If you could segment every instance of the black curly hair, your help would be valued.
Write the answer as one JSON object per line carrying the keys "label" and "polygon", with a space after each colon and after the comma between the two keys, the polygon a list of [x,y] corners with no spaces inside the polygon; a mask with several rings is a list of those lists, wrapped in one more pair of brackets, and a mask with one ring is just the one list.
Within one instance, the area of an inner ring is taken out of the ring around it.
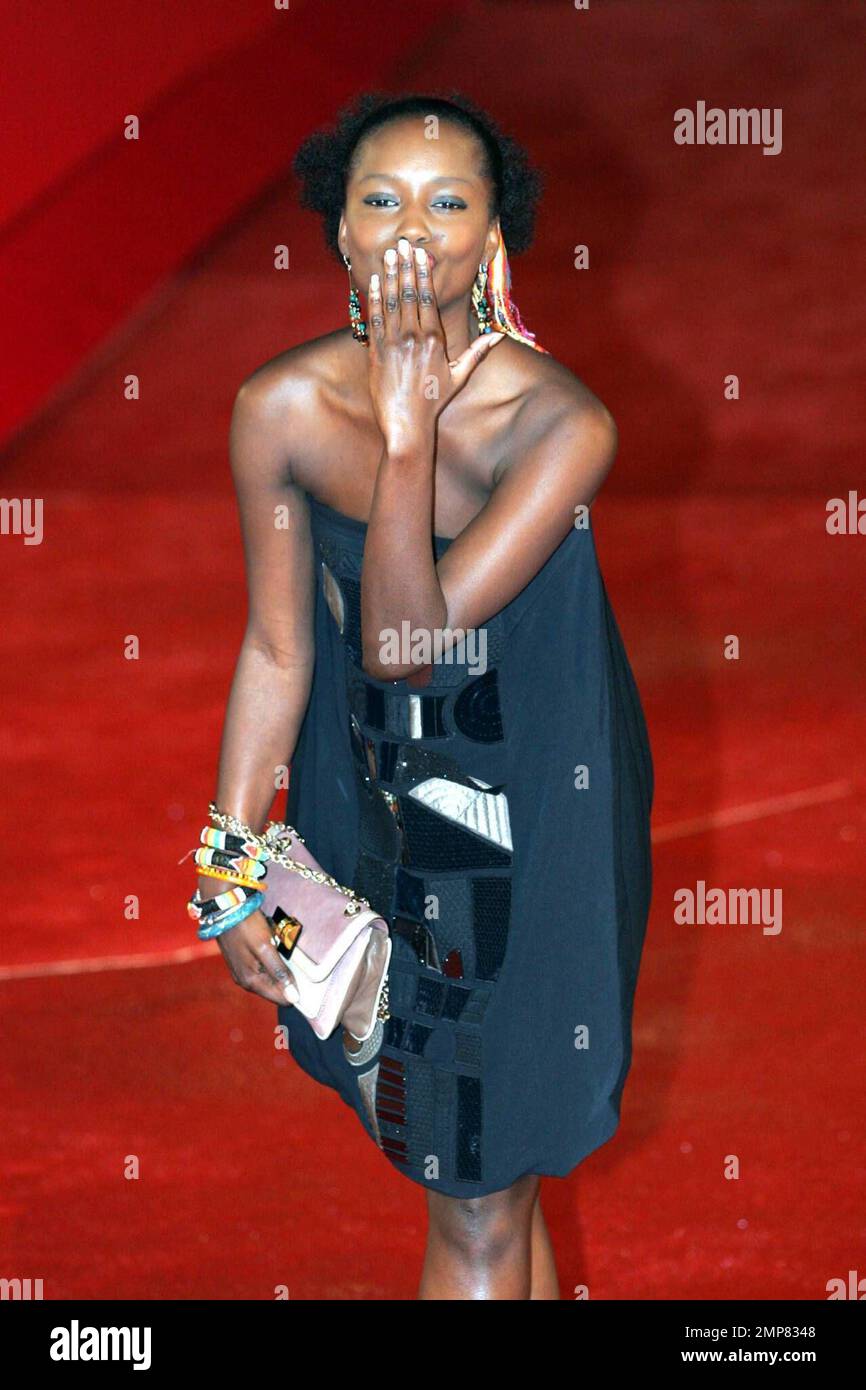
{"label": "black curly hair", "polygon": [[317,129],[301,143],[291,166],[301,185],[300,204],[322,215],[326,245],[342,261],[337,238],[340,218],[345,204],[346,183],[358,145],[369,132],[408,115],[435,116],[461,126],[475,134],[483,149],[484,171],[492,185],[490,217],[499,216],[502,234],[509,256],[527,250],[533,241],[536,205],[543,189],[543,178],[519,143],[503,134],[490,116],[457,90],[441,95],[406,93],[396,95],[378,91],[366,93],[338,113],[333,127]]}

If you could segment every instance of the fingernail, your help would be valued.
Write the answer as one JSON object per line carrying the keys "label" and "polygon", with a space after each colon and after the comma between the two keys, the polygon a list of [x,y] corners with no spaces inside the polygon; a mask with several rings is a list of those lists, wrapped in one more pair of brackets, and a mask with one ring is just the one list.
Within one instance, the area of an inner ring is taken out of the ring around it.
{"label": "fingernail", "polygon": [[284,986],[284,993],[288,1003],[295,1005],[298,1002],[299,994],[295,985],[290,982]]}
{"label": "fingernail", "polygon": [[426,250],[422,247],[417,248],[415,253],[417,258],[420,263],[425,264],[427,263],[427,255]]}
{"label": "fingernail", "polygon": [[370,281],[370,288],[374,291],[378,291],[379,287],[379,277],[377,273],[372,273]]}
{"label": "fingernail", "polygon": [[407,239],[403,238],[399,238],[397,245],[398,249],[404,256],[409,254],[411,249]]}
{"label": "fingernail", "polygon": [[386,264],[391,265],[395,264],[397,260],[397,252],[392,248],[388,248],[384,254],[384,260]]}

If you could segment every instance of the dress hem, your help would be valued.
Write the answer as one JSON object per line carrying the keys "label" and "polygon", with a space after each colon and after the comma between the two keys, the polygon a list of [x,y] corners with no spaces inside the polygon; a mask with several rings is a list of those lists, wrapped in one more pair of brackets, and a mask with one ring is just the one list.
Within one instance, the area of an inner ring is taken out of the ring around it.
{"label": "dress hem", "polygon": [[[464,1200],[476,1197],[487,1196],[507,1190],[525,1176],[567,1178],[594,1152],[610,1140],[616,1133],[621,1123],[620,1116],[615,1114],[605,1125],[600,1126],[594,1138],[588,1141],[579,1149],[577,1157],[567,1161],[565,1165],[539,1159],[532,1168],[523,1168],[512,1176],[501,1178],[492,1178],[482,1182],[446,1182],[420,1178],[403,1165],[392,1160],[380,1149],[380,1153],[393,1170],[427,1191]],[[366,1125],[360,1113],[356,1111],[365,1129]]]}

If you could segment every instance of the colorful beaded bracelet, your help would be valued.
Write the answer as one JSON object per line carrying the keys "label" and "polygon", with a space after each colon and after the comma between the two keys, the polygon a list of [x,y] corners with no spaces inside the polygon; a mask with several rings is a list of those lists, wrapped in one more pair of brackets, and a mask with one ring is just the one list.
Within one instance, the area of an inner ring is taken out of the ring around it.
{"label": "colorful beaded bracelet", "polygon": [[248,878],[263,880],[267,873],[267,866],[265,862],[218,849],[209,847],[196,849],[194,857],[195,863],[200,866],[209,865],[215,867],[230,869],[242,876]]}
{"label": "colorful beaded bracelet", "polygon": [[209,940],[221,935],[232,927],[238,924],[258,909],[264,901],[264,894],[256,892],[243,904],[221,918],[217,921],[209,922],[198,929],[197,936],[203,940]]}
{"label": "colorful beaded bracelet", "polygon": [[201,831],[201,843],[214,848],[232,852],[244,854],[251,858],[263,861],[267,859],[267,852],[258,844],[238,835],[212,827],[206,826]]}
{"label": "colorful beaded bracelet", "polygon": [[189,915],[198,919],[199,926],[209,926],[225,920],[240,907],[245,906],[250,897],[254,897],[260,891],[245,888],[236,890],[242,894],[240,899],[227,903],[222,908],[215,908],[216,898],[202,898],[199,888],[196,888],[193,898],[187,904]]}
{"label": "colorful beaded bracelet", "polygon": [[238,885],[232,887],[210,898],[202,899],[198,891],[187,904],[188,915],[196,921],[200,921],[205,918],[219,915],[245,903],[250,895],[256,890]]}

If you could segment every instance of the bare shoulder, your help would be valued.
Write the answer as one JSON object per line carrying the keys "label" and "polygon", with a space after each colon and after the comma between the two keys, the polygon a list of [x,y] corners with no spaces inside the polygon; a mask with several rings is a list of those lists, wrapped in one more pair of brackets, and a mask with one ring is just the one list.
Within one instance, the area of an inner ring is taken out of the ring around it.
{"label": "bare shoulder", "polygon": [[569,368],[548,353],[541,353],[516,340],[494,349],[493,362],[501,354],[498,365],[502,371],[507,371],[519,392],[521,402],[514,418],[511,433],[512,446],[497,472],[497,481],[502,472],[527,452],[549,441],[558,448],[570,442],[577,451],[584,440],[614,458],[618,443],[618,430],[613,416],[603,401]]}
{"label": "bare shoulder", "polygon": [[516,368],[522,378],[523,400],[516,423],[544,432],[565,420],[576,422],[595,421],[615,427],[613,417],[604,402],[568,367],[549,354],[543,354],[517,341],[508,345]]}
{"label": "bare shoulder", "polygon": [[339,330],[304,342],[281,352],[258,367],[242,382],[237,393],[264,412],[278,410],[298,404],[307,404],[317,391],[338,381],[345,336],[345,330]]}
{"label": "bare shoulder", "polygon": [[305,486],[316,469],[317,452],[328,453],[335,419],[345,407],[346,383],[346,338],[352,343],[352,337],[346,329],[337,330],[291,347],[264,362],[242,381],[236,393],[231,429],[231,441],[251,439],[261,442],[271,461],[270,467],[277,467],[284,483]]}

